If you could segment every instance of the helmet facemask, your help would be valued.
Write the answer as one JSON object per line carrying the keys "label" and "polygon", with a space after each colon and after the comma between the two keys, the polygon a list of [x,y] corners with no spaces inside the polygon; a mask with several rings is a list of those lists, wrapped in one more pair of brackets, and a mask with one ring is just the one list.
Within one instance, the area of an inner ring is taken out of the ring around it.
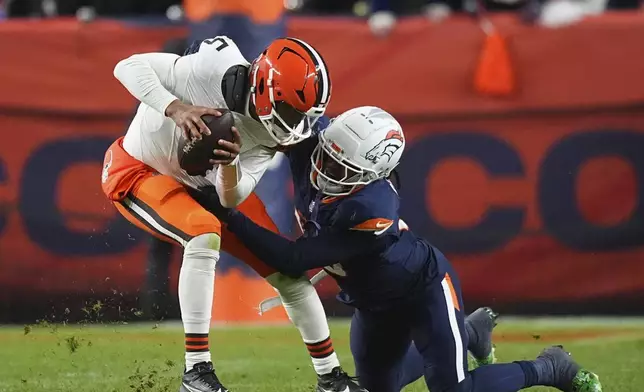
{"label": "helmet facemask", "polygon": [[323,134],[320,134],[320,139],[318,144],[311,155],[311,162],[312,168],[310,178],[312,185],[323,194],[329,196],[344,196],[349,194],[377,179],[378,175],[374,171],[354,164],[342,157],[341,151],[334,147],[334,143],[329,143],[324,139]]}

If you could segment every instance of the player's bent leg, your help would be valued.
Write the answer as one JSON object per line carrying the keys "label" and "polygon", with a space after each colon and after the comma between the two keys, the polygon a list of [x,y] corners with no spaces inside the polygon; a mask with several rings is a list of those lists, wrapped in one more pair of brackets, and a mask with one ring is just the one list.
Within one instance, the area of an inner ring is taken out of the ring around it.
{"label": "player's bent leg", "polygon": [[432,392],[470,392],[475,391],[498,392],[514,392],[524,387],[524,376],[521,367],[516,364],[490,365],[478,369],[483,370],[491,367],[492,372],[482,372],[475,377],[468,371],[467,362],[468,333],[465,327],[465,315],[458,277],[445,257],[437,253],[439,277],[428,289],[425,302],[415,313],[412,330],[412,337],[425,362],[425,380],[428,387]]}
{"label": "player's bent leg", "polygon": [[190,197],[183,185],[171,177],[157,174],[145,177],[135,183],[131,190],[123,199],[114,202],[117,208],[130,222],[154,235],[167,241],[176,242],[184,248],[190,239],[198,235],[211,232],[221,234],[221,225],[218,219],[208,212]]}
{"label": "player's bent leg", "polygon": [[402,362],[401,374],[399,378],[399,385],[398,390],[400,390],[424,376],[425,369],[424,368],[424,359],[413,342],[412,342]]}
{"label": "player's bent leg", "polygon": [[[422,376],[423,362],[418,363],[418,353],[414,358],[411,346],[408,315],[404,310],[374,312],[355,310],[352,318],[350,332],[350,345],[356,368],[356,375],[361,386],[372,392],[399,392],[403,386]],[[408,364],[409,368],[402,368]]]}
{"label": "player's bent leg", "polygon": [[596,375],[582,369],[559,347],[554,347],[544,351],[536,360],[483,366],[471,372],[467,372],[467,364],[463,354],[468,346],[460,287],[457,276],[446,258],[439,254],[438,259],[439,276],[444,277],[429,290],[425,307],[418,312],[419,317],[415,320],[412,335],[418,349],[425,361],[425,377],[428,388],[433,392],[514,392],[533,386],[553,386],[565,392],[601,392],[601,386]]}
{"label": "player's bent leg", "polygon": [[226,390],[216,376],[212,365],[209,347],[209,332],[213,299],[215,266],[219,258],[221,224],[214,216],[206,211],[188,195],[184,187],[171,177],[159,175],[153,175],[140,180],[117,206],[127,219],[159,238],[184,246],[183,263],[180,271],[178,292],[185,337],[185,370],[181,391],[188,392],[213,392]]}

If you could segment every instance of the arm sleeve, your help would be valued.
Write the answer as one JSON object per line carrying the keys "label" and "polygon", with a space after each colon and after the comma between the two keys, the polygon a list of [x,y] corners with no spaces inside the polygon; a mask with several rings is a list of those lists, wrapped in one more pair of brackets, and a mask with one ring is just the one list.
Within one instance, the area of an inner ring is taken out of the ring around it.
{"label": "arm sleeve", "polygon": [[170,92],[174,87],[174,71],[175,63],[180,57],[174,54],[162,53],[149,53],[145,54],[137,54],[130,57],[119,62],[114,69],[114,75],[132,95],[140,101],[148,105],[160,113],[164,115],[167,107],[170,103],[178,99],[175,95]]}
{"label": "arm sleeve", "polygon": [[257,146],[240,154],[230,165],[220,165],[217,170],[217,174],[215,185],[222,206],[229,208],[235,207],[242,203],[250,194],[254,189],[268,167],[276,152],[262,146]]}
{"label": "arm sleeve", "polygon": [[292,241],[257,225],[248,218],[240,213],[233,214],[228,223],[228,229],[236,235],[244,244],[247,248],[268,265],[289,276],[300,276],[305,271],[348,261],[360,255],[369,254],[378,249],[381,243],[376,237],[358,232],[344,232],[322,231],[315,237],[300,237],[297,241]]}

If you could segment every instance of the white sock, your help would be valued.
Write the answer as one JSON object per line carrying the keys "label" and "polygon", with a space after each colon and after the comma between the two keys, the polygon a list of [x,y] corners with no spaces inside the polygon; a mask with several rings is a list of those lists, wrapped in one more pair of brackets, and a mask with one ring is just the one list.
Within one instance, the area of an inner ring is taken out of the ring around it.
{"label": "white sock", "polygon": [[282,300],[285,309],[290,319],[299,331],[310,353],[315,371],[320,375],[330,373],[333,368],[340,366],[339,360],[333,348],[325,312],[316,290],[306,277],[294,279],[276,272],[265,279],[277,290]]}
{"label": "white sock", "polygon": [[214,290],[215,266],[219,258],[219,251],[220,237],[212,233],[197,236],[189,241],[184,250],[183,261],[179,276],[178,293],[182,320],[184,328],[186,349],[185,358],[186,371],[191,370],[196,363],[212,361],[209,349],[208,335],[210,327]]}

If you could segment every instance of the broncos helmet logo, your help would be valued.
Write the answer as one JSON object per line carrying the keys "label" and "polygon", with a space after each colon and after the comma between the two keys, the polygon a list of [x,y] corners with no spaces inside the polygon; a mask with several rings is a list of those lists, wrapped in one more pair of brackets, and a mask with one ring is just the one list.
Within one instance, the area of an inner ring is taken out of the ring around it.
{"label": "broncos helmet logo", "polygon": [[387,133],[385,138],[377,144],[365,154],[365,158],[375,164],[379,162],[382,159],[386,158],[388,162],[390,161],[393,156],[404,144],[404,139],[402,133],[397,130],[392,130]]}

